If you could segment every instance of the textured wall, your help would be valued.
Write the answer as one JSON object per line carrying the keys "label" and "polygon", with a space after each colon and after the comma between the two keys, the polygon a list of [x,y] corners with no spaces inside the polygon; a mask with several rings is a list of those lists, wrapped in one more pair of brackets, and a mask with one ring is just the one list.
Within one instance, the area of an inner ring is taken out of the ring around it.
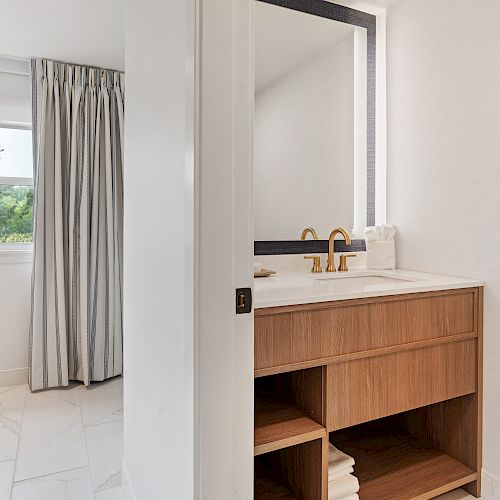
{"label": "textured wall", "polygon": [[[388,11],[387,65],[388,70],[388,221],[397,225],[400,233],[397,247],[399,267],[411,269],[478,278],[485,281],[485,340],[484,471],[490,476],[500,477],[500,373],[498,369],[500,359],[500,183],[500,3],[496,0],[438,0],[404,0]],[[494,498],[500,498],[499,484]]]}

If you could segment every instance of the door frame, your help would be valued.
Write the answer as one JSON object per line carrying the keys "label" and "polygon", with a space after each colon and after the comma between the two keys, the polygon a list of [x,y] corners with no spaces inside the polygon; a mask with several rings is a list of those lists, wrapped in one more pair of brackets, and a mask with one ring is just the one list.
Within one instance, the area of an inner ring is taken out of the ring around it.
{"label": "door frame", "polygon": [[195,129],[195,283],[195,388],[195,498],[206,500],[249,500],[253,498],[253,314],[235,314],[235,288],[253,287],[253,102],[254,98],[253,57],[253,22],[254,0],[198,0],[196,11],[195,45],[198,49],[195,64]]}

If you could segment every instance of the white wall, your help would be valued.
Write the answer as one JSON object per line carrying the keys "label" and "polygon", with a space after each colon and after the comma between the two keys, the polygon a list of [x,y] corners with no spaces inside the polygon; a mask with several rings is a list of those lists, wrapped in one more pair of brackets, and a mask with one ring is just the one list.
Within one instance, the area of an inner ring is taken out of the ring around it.
{"label": "white wall", "polygon": [[[32,118],[31,107],[31,96],[30,77],[27,75],[2,72],[2,68],[9,69],[11,64],[0,56],[0,123],[8,121],[12,122],[31,123]],[[29,73],[29,67],[28,62],[20,61],[16,61],[15,70],[21,72]]]}
{"label": "white wall", "polygon": [[352,229],[354,224],[354,32],[330,48],[313,58],[258,92],[255,101],[254,161],[255,175],[255,236],[256,240],[297,239],[305,227],[314,226],[324,240],[335,225]]}
{"label": "white wall", "polygon": [[499,49],[500,3],[496,0],[483,0],[473,4],[468,0],[406,0],[389,10],[387,47],[388,85],[388,220],[397,225],[399,232],[397,252],[399,267],[454,275],[474,277],[485,281],[484,410],[484,470],[486,474],[485,497],[491,492],[491,477],[499,481],[493,498],[500,498],[500,374],[498,367],[500,360],[500,260],[500,54]]}
{"label": "white wall", "polygon": [[31,253],[12,255],[2,254],[0,249],[0,386],[24,383],[28,381],[28,352],[31,297]]}
{"label": "white wall", "polygon": [[185,244],[189,241],[188,190],[193,181],[186,174],[185,152],[187,119],[186,98],[189,89],[186,85],[187,17],[185,2],[156,0],[127,0],[125,146],[124,195],[124,360],[125,374],[124,397],[125,428],[124,471],[128,496],[133,489],[137,500],[189,499],[193,497],[193,355],[192,306],[188,295],[192,293],[192,256]]}
{"label": "white wall", "polygon": [[1,2],[2,28],[0,32],[0,54],[21,57],[40,57],[82,64],[92,65],[122,70],[124,69],[124,27],[125,5],[124,0],[46,0],[42,1],[32,0],[11,0]]}

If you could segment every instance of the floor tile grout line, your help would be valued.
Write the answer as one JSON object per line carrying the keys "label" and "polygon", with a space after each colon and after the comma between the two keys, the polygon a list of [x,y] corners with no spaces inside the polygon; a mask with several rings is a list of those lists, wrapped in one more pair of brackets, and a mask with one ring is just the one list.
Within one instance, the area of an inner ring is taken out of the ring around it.
{"label": "floor tile grout line", "polygon": [[24,419],[26,403],[27,395],[29,388],[28,384],[21,384],[24,388],[24,394],[22,407],[21,418],[21,422],[19,430],[19,434],[17,443],[16,454],[14,461],[14,465],[12,473],[12,478],[10,487],[10,491],[9,498],[12,499],[15,479],[19,455],[21,440],[22,432],[24,424]]}
{"label": "floor tile grout line", "polygon": [[96,499],[96,492],[94,488],[94,484],[92,472],[91,463],[88,447],[86,430],[86,426],[84,424],[84,420],[82,407],[81,403],[80,394],[82,390],[86,390],[85,385],[78,387],[77,398],[78,405],[80,412],[80,417],[82,422],[82,426],[84,442],[87,459],[89,475],[90,482],[92,490],[92,493],[94,500]]}
{"label": "floor tile grout line", "polygon": [[41,479],[47,477],[58,475],[77,470],[89,468],[87,464],[84,466],[72,467],[68,469],[60,470],[62,471],[52,472],[47,474],[43,474],[15,481],[12,483],[18,485],[32,481]]}
{"label": "floor tile grout line", "polygon": [[[51,418],[59,416],[64,416],[72,414],[69,410],[64,410],[64,412],[51,415],[32,418],[27,419],[25,418],[26,412],[26,407],[24,410],[23,421],[30,422],[38,420],[47,418]],[[79,402],[78,395],[76,395],[76,405],[71,402],[62,398],[52,398],[49,396],[46,397],[49,399],[55,399],[53,400],[61,399],[73,407],[70,409],[75,412],[79,411]],[[78,386],[68,390],[69,391],[74,390],[78,392]],[[57,387],[47,390],[50,391],[58,391]],[[37,392],[32,394],[38,394]],[[47,393],[47,391],[44,392]],[[83,420],[82,423],[83,426]],[[39,393],[42,394],[44,393]]]}
{"label": "floor tile grout line", "polygon": [[110,424],[118,422],[123,422],[124,420],[124,418],[122,416],[121,418],[117,418],[112,420],[108,420],[100,422],[87,424],[84,424],[84,428],[97,427],[95,426]]}
{"label": "floor tile grout line", "polygon": [[68,416],[69,416],[73,414],[79,413],[78,409],[74,408],[72,412],[67,412],[54,414],[54,415],[39,417],[27,419],[23,421],[27,423],[35,422],[46,419],[59,417]]}

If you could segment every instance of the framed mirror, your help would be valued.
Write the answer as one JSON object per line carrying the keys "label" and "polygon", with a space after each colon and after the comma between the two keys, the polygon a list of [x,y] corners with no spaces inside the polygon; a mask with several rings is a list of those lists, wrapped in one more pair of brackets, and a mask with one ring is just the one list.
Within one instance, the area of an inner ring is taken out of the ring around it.
{"label": "framed mirror", "polygon": [[[321,0],[255,0],[255,102],[254,131],[255,255],[327,252],[327,239],[332,229],[341,225],[354,235],[348,248],[340,241],[335,241],[336,251],[364,251],[364,228],[375,224],[375,113],[376,85],[376,19],[373,15]],[[302,229],[313,226],[319,235],[317,240],[300,240]]]}

